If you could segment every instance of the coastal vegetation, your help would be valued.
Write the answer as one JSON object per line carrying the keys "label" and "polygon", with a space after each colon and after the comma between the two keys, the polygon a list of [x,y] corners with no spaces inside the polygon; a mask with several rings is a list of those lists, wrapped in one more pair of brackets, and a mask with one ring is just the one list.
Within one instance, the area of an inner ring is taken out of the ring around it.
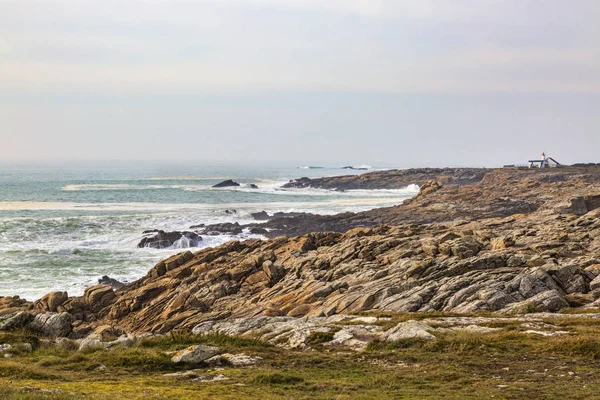
{"label": "coastal vegetation", "polygon": [[[0,334],[0,343],[31,343],[32,352],[20,351],[0,361],[0,397],[11,399],[107,399],[115,397],[137,399],[163,398],[282,399],[289,398],[308,399],[468,398],[588,398],[600,390],[600,340],[597,334],[600,321],[597,317],[571,318],[546,318],[541,322],[569,332],[563,335],[547,336],[525,333],[527,329],[517,322],[486,324],[502,330],[487,333],[457,332],[440,333],[435,341],[406,339],[386,344],[374,342],[363,352],[349,352],[345,349],[293,350],[285,349],[254,339],[220,335],[200,336],[182,332],[157,338],[142,340],[130,347],[118,347],[110,350],[98,349],[83,352],[44,345],[43,339],[24,332]],[[258,364],[244,367],[228,365],[176,364],[164,353],[194,344],[211,344],[231,353],[241,352],[262,358]],[[201,376],[222,375],[222,380],[204,381],[188,377],[174,378],[168,374],[193,369]],[[429,319],[429,315],[410,314],[398,318]]]}

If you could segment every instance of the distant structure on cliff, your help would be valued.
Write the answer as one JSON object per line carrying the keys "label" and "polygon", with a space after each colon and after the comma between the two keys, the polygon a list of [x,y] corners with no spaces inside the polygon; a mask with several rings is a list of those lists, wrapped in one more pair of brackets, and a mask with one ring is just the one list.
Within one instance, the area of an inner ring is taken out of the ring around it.
{"label": "distant structure on cliff", "polygon": [[528,167],[531,168],[552,168],[560,166],[561,164],[554,159],[550,157],[546,157],[546,155],[544,151],[541,156],[541,159],[537,160],[529,160],[528,163]]}

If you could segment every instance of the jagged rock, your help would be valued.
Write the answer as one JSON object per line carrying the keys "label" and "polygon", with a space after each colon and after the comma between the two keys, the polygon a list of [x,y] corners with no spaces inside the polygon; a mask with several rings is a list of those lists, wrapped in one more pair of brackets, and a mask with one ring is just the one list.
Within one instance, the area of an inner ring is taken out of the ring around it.
{"label": "jagged rock", "polygon": [[68,298],[67,292],[51,292],[41,298],[34,303],[35,307],[42,311],[56,312],[59,306],[61,306]]}
{"label": "jagged rock", "polygon": [[251,213],[252,218],[253,218],[256,220],[268,220],[271,218],[267,212],[265,211],[260,211],[262,212]]}
{"label": "jagged rock", "polygon": [[243,227],[237,222],[233,223],[222,223],[209,225],[205,226],[201,231],[200,229],[200,234],[212,236],[219,235],[240,235],[243,231]]}
{"label": "jagged rock", "polygon": [[14,347],[12,345],[7,343],[8,344],[0,344],[0,353],[2,353],[10,350]]}
{"label": "jagged rock", "polygon": [[436,340],[436,337],[428,331],[433,329],[431,327],[411,319],[410,321],[402,322],[395,327],[388,330],[381,336],[381,340],[388,342],[396,341],[406,339]]}
{"label": "jagged rock", "polygon": [[249,229],[249,233],[254,234],[258,234],[263,235],[268,233],[268,230],[265,229],[260,227],[253,227]]}
{"label": "jagged rock", "polygon": [[502,311],[508,313],[522,313],[546,311],[553,312],[557,312],[564,308],[570,307],[565,295],[556,290],[548,290],[543,292],[539,293],[525,301],[510,305]]}
{"label": "jagged rock", "polygon": [[46,313],[37,314],[27,328],[32,331],[37,332],[45,336],[53,337],[54,338],[68,335],[72,330],[72,324],[74,320],[73,316],[66,312],[57,313],[49,312],[44,312]]}
{"label": "jagged rock", "polygon": [[214,188],[232,187],[236,187],[240,186],[240,184],[231,180],[226,180],[224,181],[219,183],[212,186]]}
{"label": "jagged rock", "polygon": [[597,275],[590,283],[590,289],[594,291],[596,291],[600,289],[600,275]]}
{"label": "jagged rock", "polygon": [[185,231],[181,232],[180,231],[166,232],[159,229],[154,235],[145,237],[138,243],[138,248],[153,248],[160,249],[173,247],[178,248],[182,248],[197,247],[202,240],[201,236],[194,232]]}
{"label": "jagged rock", "polygon": [[105,275],[101,277],[98,281],[99,284],[103,285],[107,285],[111,287],[112,289],[117,290],[125,286],[125,284],[113,278],[111,278]]}
{"label": "jagged rock", "polygon": [[26,312],[21,311],[16,313],[0,322],[0,331],[9,331],[14,330],[21,329],[25,327],[33,320],[34,316]]}
{"label": "jagged rock", "polygon": [[214,356],[219,353],[220,349],[218,347],[210,346],[199,345],[195,345],[179,351],[173,355],[172,360],[175,363],[199,363],[204,361]]}
{"label": "jagged rock", "polygon": [[442,185],[435,181],[426,181],[420,188],[419,196],[424,196],[430,193],[432,193],[438,190],[442,187]]}
{"label": "jagged rock", "polygon": [[514,246],[515,242],[513,238],[509,237],[495,237],[497,238],[492,238],[490,241],[491,250],[493,251],[497,250],[501,250]]}
{"label": "jagged rock", "polygon": [[92,311],[97,311],[108,306],[113,303],[116,298],[116,296],[113,290],[110,286],[106,285],[95,285],[89,287],[85,289],[83,297],[84,302],[88,305]]}

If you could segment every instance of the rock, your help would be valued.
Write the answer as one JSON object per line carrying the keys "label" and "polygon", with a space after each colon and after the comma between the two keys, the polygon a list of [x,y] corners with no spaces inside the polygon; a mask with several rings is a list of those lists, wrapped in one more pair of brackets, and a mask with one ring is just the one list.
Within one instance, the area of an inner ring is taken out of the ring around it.
{"label": "rock", "polygon": [[589,285],[591,290],[593,291],[597,291],[600,290],[600,275],[598,275],[591,281]]}
{"label": "rock", "polygon": [[97,334],[91,334],[80,342],[78,351],[85,351],[90,349],[105,348],[105,344],[103,343],[101,339],[102,339],[101,335]]}
{"label": "rock", "polygon": [[180,379],[190,379],[199,377],[202,372],[204,372],[204,370],[198,369],[193,369],[195,370],[180,371],[173,373],[164,374],[163,377],[169,378]]}
{"label": "rock", "polygon": [[233,209],[226,209],[225,212],[225,214],[232,215],[237,214],[237,210]]}
{"label": "rock", "polygon": [[98,281],[99,284],[106,285],[110,286],[112,289],[117,290],[125,286],[125,284],[115,279],[109,277],[105,275],[101,277]]}
{"label": "rock", "polygon": [[25,351],[30,353],[33,352],[33,345],[30,343],[24,342],[26,343],[19,343],[15,346]]}
{"label": "rock", "polygon": [[548,311],[551,312],[557,312],[564,308],[570,307],[565,295],[556,290],[552,289],[537,294],[522,302],[512,304],[503,310],[503,312],[512,313],[524,313]]}
{"label": "rock", "polygon": [[462,238],[456,239],[442,243],[439,247],[442,254],[453,255],[459,258],[463,259],[472,257],[478,254],[482,246],[475,238],[469,237],[464,237]]}
{"label": "rock", "polygon": [[249,184],[248,187],[252,189],[258,189],[258,186],[255,184]]}
{"label": "rock", "polygon": [[268,220],[271,218],[267,212],[265,211],[260,211],[262,212],[251,213],[252,218],[253,218],[256,220]]}
{"label": "rock", "polygon": [[58,337],[55,342],[57,346],[63,348],[67,350],[76,350],[79,348],[79,344],[75,341],[65,337]]}
{"label": "rock", "polygon": [[105,285],[95,285],[86,288],[83,297],[83,301],[89,306],[92,311],[97,311],[110,305],[116,300],[116,296],[111,286]]}
{"label": "rock", "polygon": [[20,329],[24,328],[33,320],[34,316],[26,312],[21,311],[14,314],[14,315],[10,316],[0,323],[0,331],[8,331]]}
{"label": "rock", "polygon": [[407,339],[435,340],[437,338],[429,332],[432,328],[414,320],[411,320],[399,323],[396,327],[392,328],[384,333],[381,337],[382,341],[390,342]]}
{"label": "rock", "polygon": [[194,379],[194,381],[204,383],[208,382],[212,382],[224,380],[228,380],[229,378],[222,374],[214,374],[216,375],[211,375],[201,376],[197,378]]}
{"label": "rock", "polygon": [[40,299],[34,302],[35,307],[42,311],[56,312],[59,306],[61,306],[68,298],[67,292],[51,292]]}
{"label": "rock", "polygon": [[49,312],[45,312],[35,316],[33,320],[28,326],[29,330],[40,333],[40,334],[54,338],[68,335],[72,330],[72,324],[74,320],[73,316],[66,312],[57,313]]}
{"label": "rock", "polygon": [[175,363],[199,363],[204,361],[214,356],[219,353],[219,347],[200,345],[195,345],[179,351],[173,355],[172,360]]}
{"label": "rock", "polygon": [[247,366],[254,365],[261,361],[262,361],[262,357],[254,356],[256,357],[249,356],[243,353],[239,354],[232,354],[226,353],[219,356],[223,359],[227,360],[232,366],[237,367],[242,367]]}
{"label": "rock", "polygon": [[116,346],[118,346],[131,347],[134,343],[135,345],[136,340],[135,336],[131,335],[123,335],[118,338],[112,341],[104,343],[104,347],[107,348],[112,348]]}
{"label": "rock", "polygon": [[559,331],[561,330],[555,331],[545,331],[529,330],[525,330],[524,333],[537,335],[549,337],[555,336],[559,336],[567,334],[569,334],[569,332],[565,331]]}
{"label": "rock", "polygon": [[493,251],[506,249],[506,248],[514,246],[515,242],[511,237],[495,237],[497,238],[492,238],[490,241],[491,250]]}
{"label": "rock", "polygon": [[442,187],[440,183],[433,181],[427,181],[420,187],[419,196],[424,196],[430,193],[432,193],[437,191]]}
{"label": "rock", "polygon": [[209,225],[205,226],[200,232],[201,234],[206,235],[212,236],[225,234],[226,235],[240,235],[243,231],[243,227],[239,223],[235,222],[236,223],[221,223]]}
{"label": "rock", "polygon": [[261,234],[259,235],[267,234],[269,231],[263,228],[259,227],[253,227],[249,229],[249,233],[254,234]]}
{"label": "rock", "polygon": [[12,345],[10,344],[1,344],[0,347],[0,353],[8,351],[12,349]]}
{"label": "rock", "polygon": [[226,180],[224,181],[219,183],[212,186],[214,188],[235,187],[241,186],[240,185],[240,184],[231,180]]}
{"label": "rock", "polygon": [[151,248],[160,249],[173,247],[176,248],[182,248],[197,247],[202,240],[201,236],[194,232],[185,231],[181,232],[177,231],[167,232],[160,230],[153,235],[145,237],[138,243],[138,248]]}

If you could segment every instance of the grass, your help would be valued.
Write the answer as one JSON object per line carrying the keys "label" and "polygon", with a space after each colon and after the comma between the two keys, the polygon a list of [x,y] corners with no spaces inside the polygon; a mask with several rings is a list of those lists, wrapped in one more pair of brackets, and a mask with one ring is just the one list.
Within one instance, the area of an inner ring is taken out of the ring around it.
{"label": "grass", "polygon": [[[410,339],[389,343],[373,342],[365,352],[354,352],[344,349],[318,348],[329,336],[322,334],[311,336],[319,351],[295,351],[285,350],[254,339],[217,335],[200,337],[184,332],[143,341],[130,348],[121,347],[110,351],[98,350],[83,353],[37,345],[32,353],[20,353],[9,359],[0,359],[0,399],[164,399],[168,398],[227,399],[371,399],[408,398],[412,399],[441,398],[451,399],[488,398],[593,398],[600,390],[600,322],[591,318],[550,318],[546,322],[571,333],[563,336],[545,337],[523,333],[525,329],[513,322],[494,322],[503,331],[481,334],[458,331],[436,334],[439,340],[429,341]],[[218,371],[207,365],[174,365],[165,352],[185,347],[194,344],[218,345],[224,352],[258,355],[264,359],[254,367],[236,368],[227,365]],[[224,374],[227,380],[206,383],[168,378],[165,374],[199,367],[201,375]],[[12,340],[14,344],[25,341],[34,342],[38,339],[17,332],[11,336],[2,335],[0,340]]]}

